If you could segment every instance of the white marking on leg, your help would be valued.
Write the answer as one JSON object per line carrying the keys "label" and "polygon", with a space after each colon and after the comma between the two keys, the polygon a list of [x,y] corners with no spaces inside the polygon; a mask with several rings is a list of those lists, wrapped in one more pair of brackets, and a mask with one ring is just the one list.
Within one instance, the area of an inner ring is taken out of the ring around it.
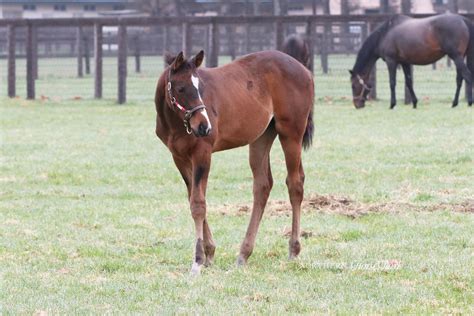
{"label": "white marking on leg", "polygon": [[194,262],[191,269],[190,274],[193,276],[198,276],[200,274],[202,265],[200,265],[196,262]]}

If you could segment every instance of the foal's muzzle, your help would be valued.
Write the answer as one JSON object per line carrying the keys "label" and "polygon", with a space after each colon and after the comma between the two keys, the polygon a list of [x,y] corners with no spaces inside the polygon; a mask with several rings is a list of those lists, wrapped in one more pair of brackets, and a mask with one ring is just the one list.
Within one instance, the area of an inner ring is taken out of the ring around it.
{"label": "foal's muzzle", "polygon": [[201,137],[208,136],[210,134],[211,130],[208,125],[204,123],[200,123],[197,131],[196,136]]}

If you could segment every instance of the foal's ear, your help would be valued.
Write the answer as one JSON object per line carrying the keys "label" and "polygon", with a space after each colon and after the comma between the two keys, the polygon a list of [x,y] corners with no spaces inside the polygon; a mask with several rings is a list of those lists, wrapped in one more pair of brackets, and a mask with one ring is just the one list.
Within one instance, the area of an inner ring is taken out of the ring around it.
{"label": "foal's ear", "polygon": [[172,53],[166,52],[164,56],[165,61],[167,65],[171,65],[174,61],[176,58],[176,56],[171,54]]}
{"label": "foal's ear", "polygon": [[192,61],[195,65],[197,69],[200,65],[201,65],[204,58],[204,51],[202,50],[194,57],[193,57]]}
{"label": "foal's ear", "polygon": [[348,70],[351,76],[353,76],[354,75],[353,70]]}
{"label": "foal's ear", "polygon": [[181,51],[176,57],[173,63],[173,70],[176,70],[180,68],[180,67],[184,62],[183,52]]}

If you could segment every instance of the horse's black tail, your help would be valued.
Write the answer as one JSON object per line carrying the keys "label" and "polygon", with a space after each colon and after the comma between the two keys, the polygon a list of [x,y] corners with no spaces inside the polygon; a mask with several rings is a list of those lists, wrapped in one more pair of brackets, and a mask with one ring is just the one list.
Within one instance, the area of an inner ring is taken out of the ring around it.
{"label": "horse's black tail", "polygon": [[312,141],[314,132],[313,113],[313,109],[311,109],[307,120],[307,124],[305,132],[303,138],[303,146],[304,150],[306,150],[310,148],[312,144]]}
{"label": "horse's black tail", "polygon": [[304,150],[306,150],[310,148],[312,144],[313,137],[314,131],[313,112],[314,104],[314,82],[312,79],[312,84],[311,86],[312,90],[311,97],[312,95],[312,100],[311,109],[307,119],[307,123],[305,131],[303,138],[303,146]]}

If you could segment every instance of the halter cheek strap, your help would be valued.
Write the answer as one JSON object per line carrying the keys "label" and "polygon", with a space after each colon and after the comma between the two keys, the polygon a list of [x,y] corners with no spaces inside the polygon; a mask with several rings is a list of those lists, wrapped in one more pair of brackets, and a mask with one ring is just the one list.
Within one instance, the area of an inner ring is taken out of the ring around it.
{"label": "halter cheek strap", "polygon": [[[188,110],[178,102],[174,96],[172,94],[171,90],[172,86],[171,85],[171,81],[168,81],[167,88],[171,103],[174,106],[180,111],[184,113],[184,117],[183,121],[185,129],[188,134],[191,134],[192,132],[190,125],[190,120],[195,112],[202,109],[204,109],[207,107],[203,104],[201,104],[192,108]],[[170,71],[168,79],[169,80],[171,73]]]}
{"label": "halter cheek strap", "polygon": [[366,100],[366,98],[364,96],[365,91],[371,91],[371,89],[365,82],[362,77],[358,74],[357,73],[357,78],[360,84],[362,85],[363,89],[361,91],[360,95],[354,98],[355,99],[361,99]]}

